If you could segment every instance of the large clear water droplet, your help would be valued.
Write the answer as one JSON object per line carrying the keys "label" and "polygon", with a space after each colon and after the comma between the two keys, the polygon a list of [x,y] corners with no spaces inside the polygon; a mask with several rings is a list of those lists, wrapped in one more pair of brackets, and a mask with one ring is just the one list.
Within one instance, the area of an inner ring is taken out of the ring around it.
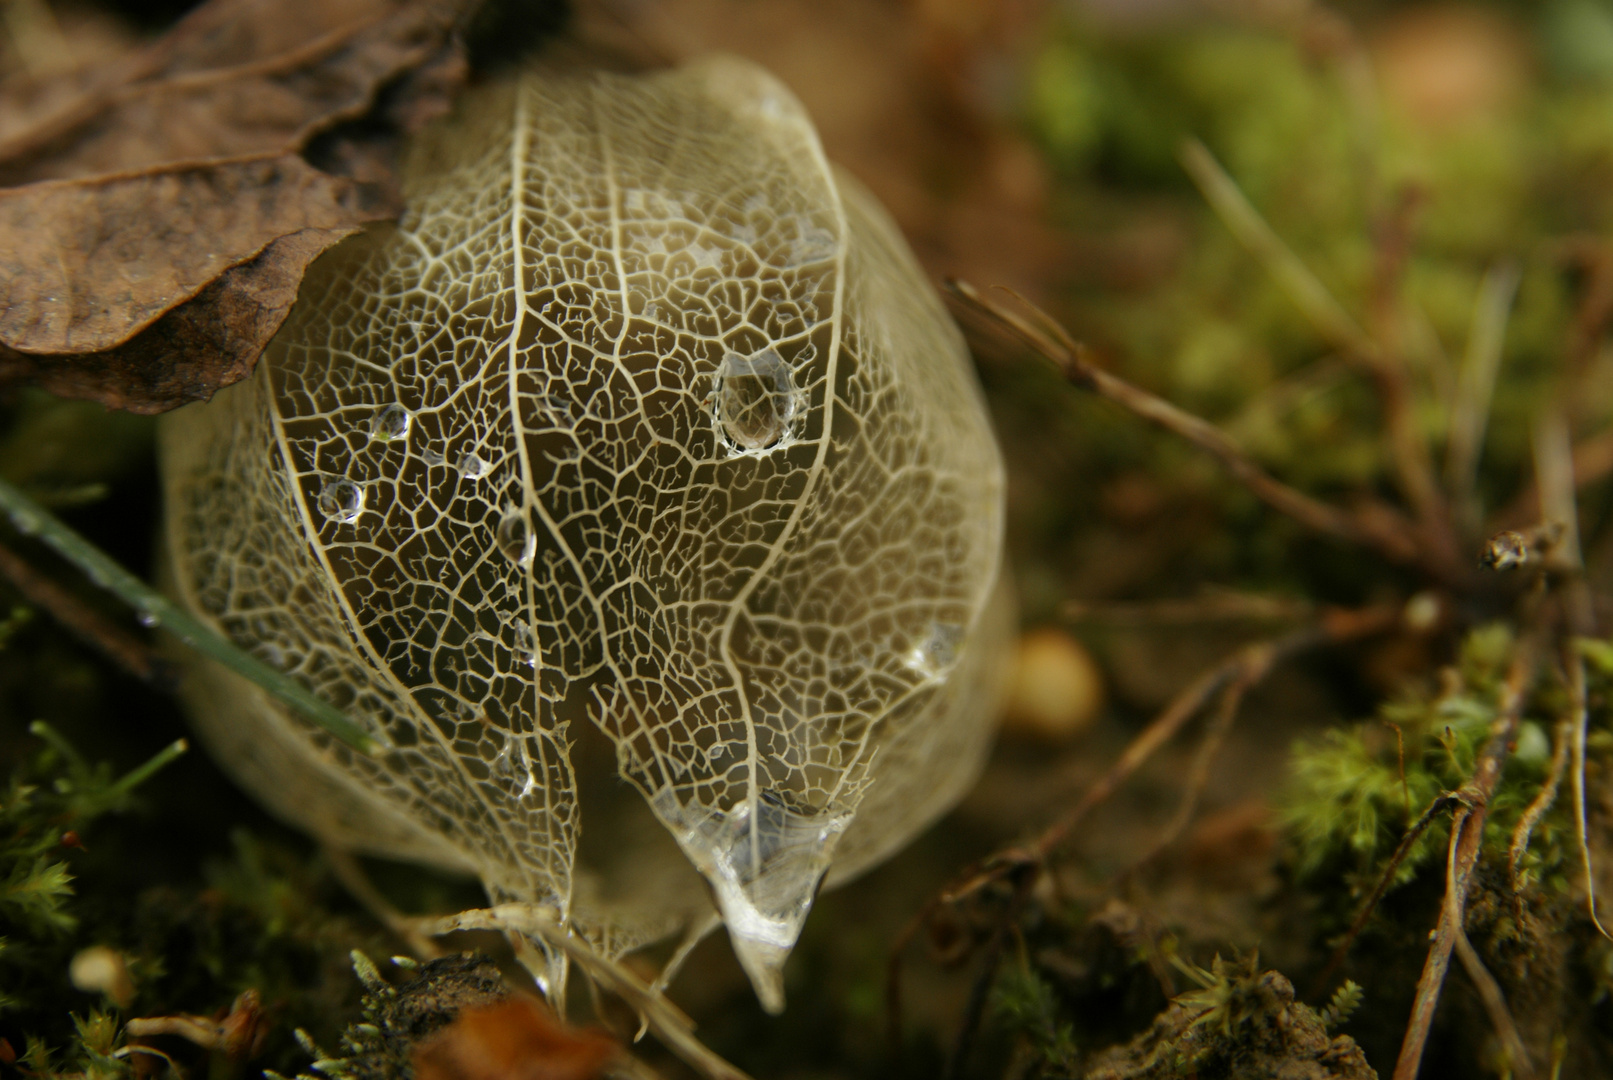
{"label": "large clear water droplet", "polygon": [[505,515],[499,522],[496,532],[496,541],[502,553],[521,567],[530,567],[536,553],[536,535],[531,529],[525,514],[513,512]]}
{"label": "large clear water droplet", "polygon": [[851,814],[801,812],[784,805],[777,797],[765,791],[753,804],[742,803],[728,812],[680,805],[673,791],[662,791],[651,802],[692,862],[708,880],[729,933],[731,944],[764,1009],[776,1015],[784,1010],[783,965],[798,939],[838,840],[851,821]]}
{"label": "large clear water droplet", "polygon": [[370,428],[370,437],[373,441],[388,443],[403,439],[407,436],[412,418],[410,413],[399,404],[394,403],[385,407],[372,418]]}
{"label": "large clear water droplet", "polygon": [[344,478],[337,478],[326,482],[317,499],[317,507],[321,514],[342,524],[351,524],[357,521],[363,511],[365,498],[363,486]]}
{"label": "large clear water droplet", "polygon": [[476,479],[486,475],[490,468],[490,464],[473,451],[467,451],[461,455],[457,466],[462,476],[471,479]]}
{"label": "large clear water droplet", "polygon": [[802,396],[794,385],[790,369],[776,351],[770,348],[747,357],[729,352],[716,374],[713,398],[713,413],[724,443],[735,453],[755,452],[774,448],[787,440],[801,411]]}
{"label": "large clear water droplet", "polygon": [[959,647],[963,637],[963,628],[953,624],[935,623],[930,628],[924,639],[918,642],[904,659],[905,665],[926,678],[935,678],[943,675],[953,667],[957,660]]}

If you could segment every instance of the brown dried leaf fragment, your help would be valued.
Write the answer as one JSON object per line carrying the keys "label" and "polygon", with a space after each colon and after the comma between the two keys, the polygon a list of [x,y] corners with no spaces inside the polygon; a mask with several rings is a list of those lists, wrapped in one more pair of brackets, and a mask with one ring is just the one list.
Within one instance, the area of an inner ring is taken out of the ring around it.
{"label": "brown dried leaf fragment", "polygon": [[0,344],[0,384],[27,381],[61,397],[94,400],[107,406],[144,414],[160,413],[192,401],[208,399],[214,391],[244,378],[289,312],[306,268],[323,250],[355,230],[349,229],[305,229],[274,240],[254,260],[228,269],[197,294],[118,347],[74,355],[42,356],[25,354]]}
{"label": "brown dried leaf fragment", "polygon": [[0,143],[0,183],[7,186],[149,168],[165,163],[280,153],[302,149],[316,134],[368,113],[381,88],[457,47],[449,38],[456,12],[468,5],[462,0],[214,0],[195,11],[150,47],[116,67],[106,79],[74,101]]}
{"label": "brown dried leaf fragment", "polygon": [[594,1080],[620,1051],[615,1041],[599,1030],[570,1028],[537,1002],[514,996],[500,1004],[464,1010],[453,1023],[416,1048],[413,1060],[416,1080]]}
{"label": "brown dried leaf fragment", "polygon": [[98,352],[120,344],[202,290],[232,266],[252,261],[277,239],[310,229],[347,234],[361,221],[382,215],[364,205],[351,182],[321,172],[293,153],[273,157],[168,167],[145,172],[0,190],[0,288],[0,343],[15,351],[51,355]]}
{"label": "brown dried leaf fragment", "polygon": [[445,108],[466,74],[454,23],[475,0],[212,0],[148,48],[117,63],[94,86],[0,140],[0,204],[0,382],[30,381],[57,393],[139,412],[162,412],[244,378],[285,317],[309,262],[360,225],[397,214],[392,151],[399,138]]}

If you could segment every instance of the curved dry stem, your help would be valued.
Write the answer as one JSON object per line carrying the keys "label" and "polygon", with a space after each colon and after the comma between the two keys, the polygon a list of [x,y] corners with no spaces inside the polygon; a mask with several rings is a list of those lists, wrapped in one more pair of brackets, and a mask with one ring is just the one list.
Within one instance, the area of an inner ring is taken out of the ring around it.
{"label": "curved dry stem", "polygon": [[1538,652],[1533,637],[1523,637],[1515,647],[1490,736],[1476,762],[1472,778],[1459,794],[1464,803],[1453,821],[1447,855],[1447,887],[1441,914],[1417,987],[1412,1010],[1392,1080],[1416,1080],[1457,937],[1462,931],[1467,891],[1479,854],[1490,803],[1515,738],[1523,705],[1538,670]]}
{"label": "curved dry stem", "polygon": [[1567,666],[1570,695],[1570,713],[1573,725],[1572,746],[1572,775],[1576,834],[1581,864],[1585,879],[1587,913],[1596,929],[1604,938],[1613,938],[1598,916],[1594,871],[1588,836],[1588,825],[1586,805],[1586,743],[1588,720],[1586,681],[1583,658],[1574,655]]}
{"label": "curved dry stem", "polygon": [[1224,688],[1218,708],[1208,724],[1193,762],[1175,815],[1154,843],[1120,875],[1121,879],[1128,878],[1142,870],[1178,839],[1192,819],[1209,778],[1214,761],[1233,725],[1246,692],[1265,672],[1251,668]]}
{"label": "curved dry stem", "polygon": [[1556,726],[1553,739],[1553,752],[1546,779],[1536,797],[1525,810],[1514,830],[1509,847],[1509,885],[1516,896],[1522,889],[1518,879],[1518,867],[1528,847],[1534,828],[1554,804],[1567,763],[1570,749],[1577,729],[1576,719],[1572,712],[1560,719]]}
{"label": "curved dry stem", "polygon": [[1313,1000],[1319,1000],[1345,960],[1349,951],[1370,919],[1381,899],[1393,882],[1395,874],[1417,840],[1437,816],[1459,802],[1458,795],[1447,793],[1435,798],[1415,822],[1410,825],[1379,877],[1376,887],[1362,907],[1346,934],[1311,987],[1307,996]]}
{"label": "curved dry stem", "polygon": [[1454,947],[1464,969],[1472,980],[1495,1030],[1506,1052],[1513,1077],[1517,1080],[1530,1080],[1534,1075],[1533,1065],[1497,981],[1484,965],[1458,920],[1454,927]]}

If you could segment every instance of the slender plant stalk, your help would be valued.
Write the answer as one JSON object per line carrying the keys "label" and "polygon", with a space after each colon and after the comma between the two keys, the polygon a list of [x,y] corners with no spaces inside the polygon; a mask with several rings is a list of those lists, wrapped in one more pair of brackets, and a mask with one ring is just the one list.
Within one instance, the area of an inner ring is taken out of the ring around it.
{"label": "slender plant stalk", "polygon": [[[1369,513],[1351,514],[1313,498],[1277,480],[1246,455],[1233,439],[1218,427],[1093,364],[1084,351],[1049,315],[1024,302],[1044,326],[1037,326],[986,297],[965,281],[950,280],[947,287],[966,306],[1016,337],[1057,368],[1069,382],[1090,391],[1187,440],[1217,459],[1234,477],[1262,501],[1314,531],[1375,549],[1397,563],[1416,563],[1422,556],[1410,523],[1392,507],[1375,504]],[[1449,568],[1441,564],[1431,568],[1437,573],[1448,573]]]}
{"label": "slender plant stalk", "polygon": [[1512,1076],[1517,1080],[1533,1080],[1534,1072],[1533,1065],[1498,982],[1485,966],[1468,938],[1459,921],[1454,926],[1453,941],[1456,954],[1474,984],[1507,1055]]}
{"label": "slender plant stalk", "polygon": [[1521,274],[1516,262],[1507,259],[1492,267],[1485,277],[1473,315],[1466,354],[1450,411],[1450,429],[1446,451],[1446,481],[1463,524],[1476,533],[1481,517],[1475,494],[1477,472],[1500,366],[1507,323]]}
{"label": "slender plant stalk", "polygon": [[128,571],[9,482],[0,479],[0,505],[20,533],[36,537],[87,575],[91,581],[133,607],[145,624],[162,626],[193,650],[217,662],[266,690],[310,721],[361,753],[372,754],[378,747],[378,743],[335,708],[288,675],[251,656]]}
{"label": "slender plant stalk", "polygon": [[1502,692],[1496,721],[1491,725],[1491,734],[1479,756],[1471,780],[1458,792],[1463,802],[1453,821],[1447,855],[1447,888],[1440,916],[1418,984],[1411,1013],[1392,1080],[1416,1080],[1457,937],[1462,931],[1467,894],[1479,856],[1482,836],[1490,805],[1517,732],[1522,709],[1538,670],[1537,644],[1527,636],[1515,648],[1512,661]]}
{"label": "slender plant stalk", "polygon": [[1362,358],[1376,358],[1377,346],[1298,256],[1277,235],[1202,143],[1192,138],[1181,147],[1181,161],[1209,203],[1240,242],[1264,264],[1320,335],[1334,346]]}

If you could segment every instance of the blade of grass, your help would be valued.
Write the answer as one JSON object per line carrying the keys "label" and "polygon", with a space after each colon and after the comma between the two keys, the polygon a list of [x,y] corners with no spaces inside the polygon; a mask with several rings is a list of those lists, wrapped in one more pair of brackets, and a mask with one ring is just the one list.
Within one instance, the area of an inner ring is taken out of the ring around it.
{"label": "blade of grass", "polygon": [[193,650],[213,660],[264,689],[307,719],[361,753],[372,754],[380,744],[332,706],[284,673],[251,656],[128,571],[9,482],[0,479],[0,506],[20,533],[39,539],[88,576],[91,581],[130,605],[147,625],[161,625]]}
{"label": "blade of grass", "polygon": [[1475,500],[1476,477],[1502,354],[1507,323],[1520,278],[1518,264],[1508,259],[1492,267],[1483,281],[1475,307],[1465,355],[1450,409],[1450,424],[1446,454],[1446,482],[1464,526],[1477,531],[1482,513]]}
{"label": "blade of grass", "polygon": [[1278,236],[1203,144],[1192,138],[1182,145],[1180,159],[1208,202],[1240,242],[1261,261],[1321,336],[1334,346],[1360,357],[1374,358],[1379,349],[1313,272]]}

